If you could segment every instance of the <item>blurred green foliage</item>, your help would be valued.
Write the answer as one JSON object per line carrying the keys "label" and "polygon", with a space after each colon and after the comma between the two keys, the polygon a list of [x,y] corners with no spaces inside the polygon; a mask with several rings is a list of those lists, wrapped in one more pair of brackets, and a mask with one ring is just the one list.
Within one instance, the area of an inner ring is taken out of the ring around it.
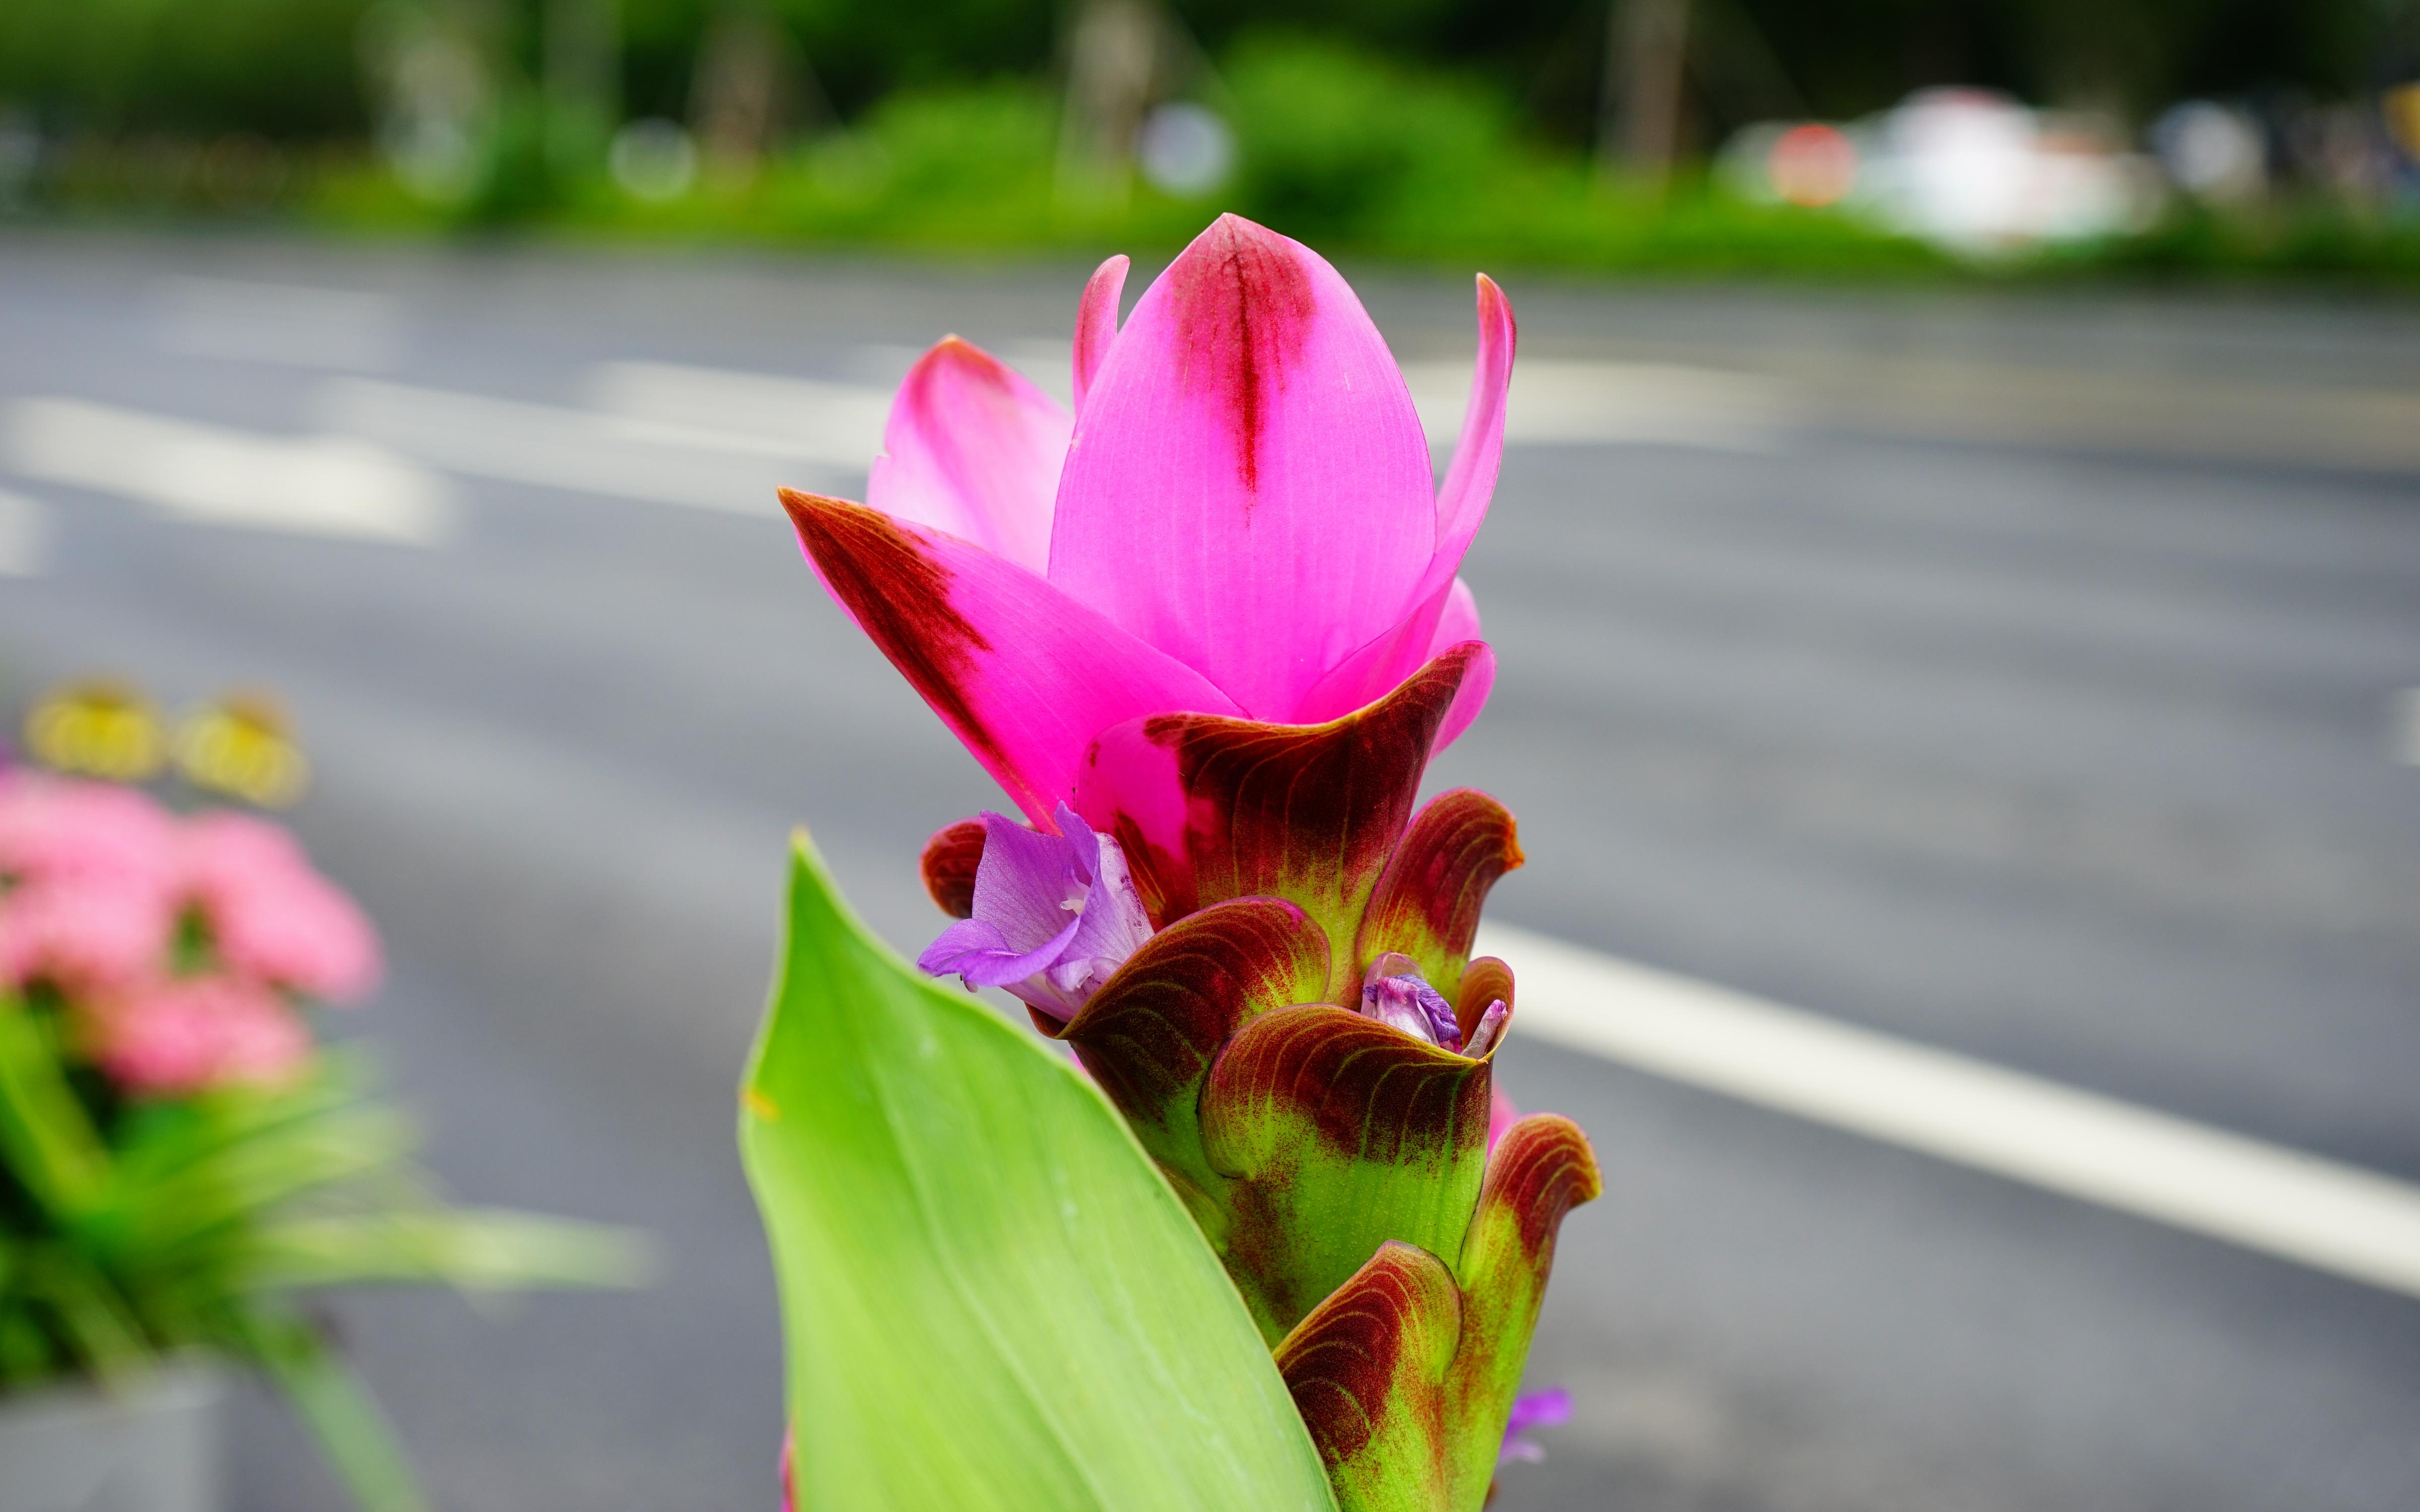
{"label": "blurred green foliage", "polygon": [[33,109],[55,130],[214,133],[239,131],[289,138],[361,133],[366,122],[355,39],[367,0],[0,0],[0,102]]}
{"label": "blurred green foliage", "polygon": [[[1792,108],[1838,116],[1879,109],[1920,85],[1953,80],[2004,87],[2032,100],[2108,104],[2142,114],[2183,94],[2284,90],[2333,96],[2363,83],[2386,46],[2411,47],[2416,17],[2406,0],[1698,0],[1699,24],[1731,52],[1754,55],[1764,85],[1703,81],[1713,116]],[[368,122],[355,39],[373,0],[8,0],[0,6],[0,102],[33,107],[56,130],[247,131],[286,138],[361,133]],[[777,20],[842,119],[853,119],[896,90],[1049,71],[1059,61],[1068,0],[619,0],[624,97],[635,114],[684,115],[702,41],[715,19],[760,12]],[[1588,139],[1598,94],[1609,0],[1171,0],[1167,9],[1216,56],[1271,25],[1310,33],[1417,64],[1450,67],[1478,78],[1566,146]],[[542,0],[385,0],[440,8],[484,34],[524,79],[538,72]]]}
{"label": "blurred green foliage", "polygon": [[1482,191],[1494,174],[1524,158],[1512,115],[1502,99],[1470,83],[1408,69],[1337,44],[1263,36],[1246,39],[1232,53],[1225,71],[1238,139],[1239,171],[1233,193],[1247,214],[1305,239],[1386,240],[1414,221],[1462,214],[1466,197]]}
{"label": "blurred green foliage", "polygon": [[1057,100],[1047,86],[1025,80],[899,89],[851,126],[801,145],[746,178],[704,177],[690,193],[664,204],[632,200],[602,175],[534,186],[546,162],[535,148],[491,154],[488,173],[511,175],[450,208],[417,200],[371,162],[326,178],[312,208],[329,224],[357,228],[437,230],[495,224],[509,205],[563,231],[651,239],[880,246],[924,250],[1147,251],[1176,247],[1228,208],[1324,246],[1447,264],[1714,273],[1784,270],[1818,274],[1952,273],[1956,265],[1928,247],[1831,212],[1743,204],[1692,178],[1660,200],[1607,190],[1583,159],[1526,141],[1512,110],[1484,88],[1321,41],[1262,35],[1239,44],[1222,73],[1239,136],[1236,172],[1218,193],[1200,198],[1171,197],[1140,182],[1116,192],[1062,184],[1057,172]]}
{"label": "blurred green foliage", "polygon": [[[742,172],[708,159],[693,188],[663,204],[634,200],[607,178],[598,149],[570,166],[542,101],[539,0],[0,0],[0,130],[12,105],[31,105],[51,142],[32,202],[72,213],[302,211],[330,225],[437,231],[529,225],[622,237],[971,249],[1150,250],[1176,245],[1218,209],[1232,208],[1319,244],[1439,262],[1696,272],[1956,273],[1963,264],[1842,214],[1737,202],[1688,170],[1660,200],[1600,182],[1584,150],[1601,86],[1607,0],[1172,0],[1210,67],[1190,81],[1237,131],[1235,173],[1207,199],[1063,182],[1056,159],[1067,0],[926,0],[880,8],[853,0],[618,0],[625,115],[690,119],[705,38],[714,25],[754,17],[777,22],[791,82],[783,132],[768,159]],[[2420,15],[2420,0],[2310,0],[2295,8],[2235,0],[1994,0],[1957,8],[1906,0],[1695,0],[1695,24],[1723,48],[1769,61],[1762,85],[1693,75],[1691,131],[1702,148],[1739,119],[1805,111],[1844,116],[1894,102],[1913,84],[1949,77],[2006,85],[2029,98],[2148,110],[2183,91],[2226,92],[2266,83],[2328,97],[2395,56],[2397,15]],[[2224,217],[2185,209],[2148,235],[2000,262],[1996,273],[2111,269],[2152,277],[2267,270],[2412,279],[2414,228],[2329,204],[2292,202]],[[461,192],[428,203],[399,186],[373,149],[363,39],[405,14],[447,18],[478,41],[495,72]]]}

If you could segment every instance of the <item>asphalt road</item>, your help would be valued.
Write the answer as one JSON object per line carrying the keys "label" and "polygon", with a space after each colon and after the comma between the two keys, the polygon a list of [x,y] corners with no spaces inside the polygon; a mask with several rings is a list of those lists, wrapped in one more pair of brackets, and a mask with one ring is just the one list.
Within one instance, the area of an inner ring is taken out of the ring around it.
{"label": "asphalt road", "polygon": [[[632,400],[631,361],[819,380],[861,396],[944,329],[1047,362],[1085,270],[18,236],[0,241],[0,538],[35,575],[0,579],[0,695],[107,668],[180,702],[238,682],[271,685],[293,706],[321,777],[296,823],[386,932],[393,981],[361,1024],[432,1126],[434,1161],[458,1195],[642,1225],[660,1238],[670,1273],[645,1294],[542,1298],[482,1313],[431,1294],[347,1298],[346,1332],[449,1509],[766,1508],[772,1498],[780,1361],[770,1281],[732,1147],[732,1088],[767,978],[785,829],[809,824],[872,920],[908,948],[936,930],[912,858],[931,828],[993,801],[981,774],[822,596],[762,496],[767,478],[853,489],[845,432],[783,450],[679,433],[674,395]],[[2396,760],[2395,695],[2420,681],[2420,316],[2410,309],[2154,299],[1592,289],[1508,279],[1543,387],[1467,570],[1504,667],[1490,711],[1435,774],[1504,795],[1532,860],[1496,894],[1512,922],[2220,1126],[2420,1180],[2420,771]],[[1518,1100],[1577,1117],[1606,1166],[1606,1197],[1570,1219],[1530,1377],[1572,1388],[1578,1416],[1505,1480],[1500,1512],[2404,1509],[2420,1502],[2420,1304],[1514,1038],[1499,1064]],[[365,436],[408,465],[388,515],[330,526],[311,502],[362,456],[292,473],[293,519],[247,523],[241,437]],[[239,1413],[239,1505],[268,1512],[340,1504],[296,1428],[256,1398]],[[1466,284],[1373,274],[1364,293],[1407,360],[1467,363]],[[140,426],[163,418],[210,426],[197,454]],[[1645,420],[1590,430],[1592,403]]]}

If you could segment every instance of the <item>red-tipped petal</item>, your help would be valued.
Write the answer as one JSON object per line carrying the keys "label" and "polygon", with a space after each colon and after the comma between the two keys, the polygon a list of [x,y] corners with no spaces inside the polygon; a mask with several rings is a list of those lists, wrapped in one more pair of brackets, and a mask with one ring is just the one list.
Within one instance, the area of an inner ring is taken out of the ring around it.
{"label": "red-tipped petal", "polygon": [[1559,1225],[1570,1209],[1601,1195],[1601,1178],[1589,1143],[1575,1123],[1553,1114],[1520,1118],[1500,1138],[1488,1161],[1485,1182],[1455,1270],[1466,1303],[1462,1341],[1448,1380],[1449,1418],[1457,1426],[1451,1463],[1457,1506],[1477,1506],[1493,1476],[1550,1272]]}
{"label": "red-tipped petal", "polygon": [[1365,963],[1390,949],[1407,954],[1419,964],[1424,977],[1459,1008],[1464,971],[1485,897],[1500,876],[1523,863],[1512,815],[1496,799],[1476,790],[1457,789],[1436,796],[1418,813],[1396,848],[1363,916],[1356,953]]}
{"label": "red-tipped petal", "polygon": [[1037,826],[1051,828],[1055,805],[1073,795],[1078,765],[1097,731],[1160,711],[1195,708],[1233,716],[1235,706],[1197,673],[1127,635],[1031,572],[961,539],[893,518],[863,505],[784,489],[781,497],[819,575],[832,594]]}
{"label": "red-tipped petal", "polygon": [[1046,1035],[1066,1039],[1152,1155],[1206,1190],[1219,1184],[1203,1152],[1199,1094],[1216,1056],[1242,1026],[1262,1013],[1315,997],[1329,975],[1326,938],[1298,907],[1277,898],[1244,898],[1202,910],[1155,934],[1063,1027],[1036,1013],[1033,1020]]}
{"label": "red-tipped petal", "polygon": [[1450,1500],[1450,1435],[1444,1380],[1462,1327],[1462,1301],[1450,1272],[1435,1257],[1412,1245],[1389,1242],[1311,1313],[1275,1350],[1277,1364],[1329,1473],[1341,1512],[1457,1512],[1462,1504]]}
{"label": "red-tipped petal", "polygon": [[953,335],[937,344],[911,369],[898,391],[886,427],[883,455],[875,459],[868,479],[868,502],[884,513],[957,536],[1040,574],[1047,565],[1055,495],[1072,428],[1069,413],[1017,373],[978,347]]}
{"label": "red-tipped petal", "polygon": [[1280,726],[1212,716],[1156,716],[1105,730],[1084,761],[1074,808],[1094,827],[1118,838],[1153,920],[1162,924],[1230,896],[1270,895],[1291,898],[1327,930],[1335,950],[1329,1000],[1357,1000],[1358,976],[1352,943],[1368,896],[1407,821],[1436,731],[1474,667],[1491,656],[1475,642],[1436,658],[1380,702],[1343,718],[1315,726]]}
{"label": "red-tipped petal", "polygon": [[1359,1260],[1384,1241],[1400,1240],[1440,1254],[1458,1254],[1480,1191],[1491,1103],[1489,1062],[1459,1056],[1354,1011],[1307,1004],[1261,1015],[1246,1025],[1215,1063],[1200,1096],[1204,1144],[1212,1167],[1237,1183],[1229,1195],[1228,1267],[1264,1324],[1282,1330],[1353,1273]]}
{"label": "red-tipped petal", "polygon": [[942,911],[962,920],[972,916],[975,876],[983,856],[986,830],[981,819],[965,819],[953,824],[935,833],[926,843],[921,856],[921,873],[929,896]]}

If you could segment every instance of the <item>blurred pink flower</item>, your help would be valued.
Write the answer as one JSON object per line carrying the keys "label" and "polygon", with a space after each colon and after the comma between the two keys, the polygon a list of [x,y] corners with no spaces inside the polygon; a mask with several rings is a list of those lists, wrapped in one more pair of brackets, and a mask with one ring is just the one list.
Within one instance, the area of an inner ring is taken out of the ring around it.
{"label": "blurred pink flower", "polygon": [[0,897],[0,984],[15,987],[44,979],[68,991],[85,995],[118,990],[159,974],[165,963],[175,925],[174,893],[149,879],[73,873],[18,884]]}
{"label": "blurred pink flower", "polygon": [[0,771],[0,985],[47,980],[80,996],[121,994],[170,973],[178,914],[188,906],[198,909],[220,966],[237,977],[334,1002],[358,1001],[375,988],[381,957],[374,931],[352,901],[319,874],[286,829],[264,819],[215,811],[181,822],[139,790],[20,770]]}
{"label": "blurred pink flower", "polygon": [[283,827],[247,815],[221,811],[202,814],[188,822],[184,835],[188,885],[202,914],[220,960],[228,970],[334,1003],[355,1003],[374,990],[381,970],[380,945],[371,925],[352,901],[315,871],[300,847]]}
{"label": "blurred pink flower", "polygon": [[124,878],[163,887],[171,884],[178,869],[178,842],[176,819],[144,792],[113,784],[71,779],[19,768],[0,770],[0,876],[29,883],[67,876]]}
{"label": "blurred pink flower", "polygon": [[164,960],[174,925],[178,848],[175,820],[147,795],[132,789],[12,768],[0,773],[0,983],[17,987],[39,977],[79,992],[107,991],[158,973]]}
{"label": "blurred pink flower", "polygon": [[177,1096],[229,1085],[271,1085],[290,1079],[308,1063],[314,1045],[307,1027],[271,989],[225,975],[162,981],[88,1010],[94,1038],[93,1057],[105,1072],[130,1092]]}

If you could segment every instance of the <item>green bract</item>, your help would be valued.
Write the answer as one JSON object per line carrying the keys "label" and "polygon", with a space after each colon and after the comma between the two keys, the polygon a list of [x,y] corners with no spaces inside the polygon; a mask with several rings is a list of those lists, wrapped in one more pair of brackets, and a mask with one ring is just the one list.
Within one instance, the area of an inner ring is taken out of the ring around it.
{"label": "green bract", "polygon": [[741,1149],[768,1231],[783,1303],[797,1506],[811,1508],[941,1508],[1010,1512],[1333,1512],[1326,1473],[1263,1339],[1202,1235],[1118,1115],[1074,1068],[976,1001],[926,980],[867,933],[802,837],[795,848],[785,956],[742,1093]]}

